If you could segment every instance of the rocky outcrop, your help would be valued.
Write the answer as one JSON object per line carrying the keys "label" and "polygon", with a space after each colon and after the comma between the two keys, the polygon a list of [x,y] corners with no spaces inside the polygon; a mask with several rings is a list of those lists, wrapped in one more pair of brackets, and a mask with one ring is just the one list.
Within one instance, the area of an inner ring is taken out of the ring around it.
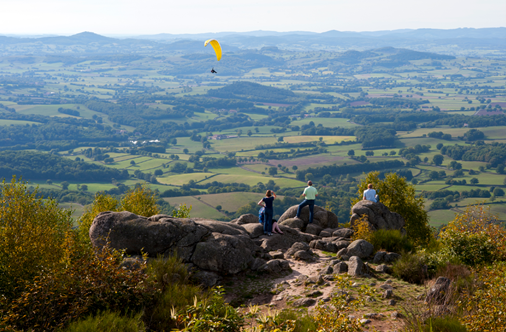
{"label": "rocky outcrop", "polygon": [[370,243],[362,239],[360,239],[352,242],[349,246],[338,251],[338,256],[345,258],[350,258],[348,257],[356,256],[362,259],[368,258],[372,254],[374,250],[374,246]]}
{"label": "rocky outcrop", "polygon": [[280,228],[283,233],[282,235],[278,234],[274,234],[271,236],[264,236],[258,240],[260,246],[267,251],[271,251],[276,250],[290,248],[294,243],[299,242],[303,242],[308,243],[319,237],[311,234],[304,233],[296,229],[282,225],[280,225]]}
{"label": "rocky outcrop", "polygon": [[380,202],[376,203],[371,201],[361,200],[352,207],[352,215],[350,221],[352,228],[361,217],[366,216],[366,219],[371,229],[374,230],[384,229],[391,230],[400,230],[404,235],[405,233],[404,227],[405,223],[403,217],[397,213],[391,211],[384,205]]}
{"label": "rocky outcrop", "polygon": [[252,214],[245,214],[243,215],[242,215],[238,218],[231,221],[230,223],[234,223],[239,225],[250,224],[259,223],[259,217]]}
{"label": "rocky outcrop", "polygon": [[[314,205],[314,213],[313,224],[318,226],[322,229],[329,228],[339,228],[338,217],[332,212],[328,211],[321,207]],[[288,225],[291,227],[294,227],[288,224],[288,220],[296,217],[298,205],[294,205],[285,211],[281,217],[279,218],[278,223]],[[306,206],[302,209],[300,219],[303,223],[302,227],[296,227],[304,230],[309,222],[309,207]],[[290,221],[291,224],[294,221]],[[287,223],[284,223],[285,220]]]}

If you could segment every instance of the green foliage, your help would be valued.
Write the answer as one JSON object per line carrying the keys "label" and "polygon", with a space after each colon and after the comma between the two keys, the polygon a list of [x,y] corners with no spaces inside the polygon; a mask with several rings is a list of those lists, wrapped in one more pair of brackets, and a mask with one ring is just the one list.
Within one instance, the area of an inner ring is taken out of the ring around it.
{"label": "green foliage", "polygon": [[497,251],[497,247],[489,241],[489,237],[485,234],[480,234],[468,232],[460,232],[449,229],[441,233],[441,241],[445,249],[449,251],[449,255],[458,261],[469,266],[473,266],[490,263],[495,258],[493,254]]}
{"label": "green foliage", "polygon": [[379,250],[382,249],[391,252],[401,253],[408,252],[412,251],[414,247],[411,241],[398,230],[387,230],[381,229],[374,232],[373,233],[370,239],[370,243],[374,245],[375,250]]}
{"label": "green foliage", "polygon": [[399,176],[395,173],[390,173],[386,175],[384,180],[379,179],[379,171],[368,173],[358,186],[358,194],[360,198],[356,198],[353,202],[353,204],[357,203],[362,197],[363,191],[367,189],[367,186],[370,182],[378,192],[382,203],[391,211],[399,213],[405,219],[405,227],[408,239],[412,241],[416,246],[418,244],[423,245],[427,245],[432,237],[432,230],[429,224],[429,218],[424,206],[424,197],[416,197],[415,192],[415,188],[407,182],[405,178]]}
{"label": "green foliage", "polygon": [[114,311],[119,313],[138,312],[153,301],[157,286],[146,281],[147,277],[143,270],[145,263],[140,261],[140,268],[131,270],[119,268],[121,253],[107,247],[99,251],[94,251],[76,239],[69,238],[66,244],[66,249],[61,251],[65,254],[62,266],[49,270],[42,270],[39,276],[31,283],[26,286],[24,291],[19,297],[14,299],[6,309],[3,316],[3,324],[13,329],[28,330],[35,328],[42,330],[53,330],[63,328],[71,321],[106,310]]}
{"label": "green foliage", "polygon": [[4,297],[7,302],[24,290],[26,283],[31,283],[35,278],[43,273],[60,265],[63,258],[67,237],[70,236],[72,223],[71,215],[72,211],[58,208],[57,202],[52,199],[45,200],[41,197],[37,198],[37,190],[31,193],[27,189],[26,184],[13,177],[10,183],[3,181],[0,191],[0,288]]}
{"label": "green foliage", "polygon": [[457,318],[448,316],[443,317],[432,317],[426,320],[423,330],[425,332],[466,332],[467,330],[465,326],[461,324]]}
{"label": "green foliage", "polygon": [[415,283],[420,284],[428,278],[425,261],[425,257],[421,254],[409,253],[405,253],[402,257],[393,264],[393,272],[394,276],[411,283]]}
{"label": "green foliage", "polygon": [[142,314],[138,314],[133,316],[122,316],[116,312],[109,312],[101,312],[94,316],[91,316],[70,324],[63,332],[88,332],[92,331],[97,332],[115,332],[119,331],[126,332],[137,332],[144,331],[144,324],[142,321]]}
{"label": "green foliage", "polygon": [[182,322],[184,327],[180,331],[195,332],[202,332],[215,331],[232,332],[239,331],[244,324],[244,318],[235,308],[224,302],[223,296],[224,292],[222,287],[218,286],[210,290],[208,298],[199,301],[196,297],[193,305],[189,306],[184,314],[178,316],[178,320]]}
{"label": "green foliage", "polygon": [[175,312],[183,312],[187,306],[191,305],[197,296],[202,296],[202,288],[189,284],[189,274],[186,267],[180,258],[175,254],[165,258],[159,257],[150,261],[146,272],[148,275],[148,281],[152,282],[157,285],[159,292],[156,297],[154,305],[146,309],[145,314],[145,319],[150,329],[157,331],[168,331],[176,327],[178,323],[174,316]]}
{"label": "green foliage", "polygon": [[155,194],[151,190],[144,186],[140,186],[126,193],[122,199],[120,205],[120,210],[128,211],[141,216],[149,217],[155,215],[159,213],[159,209],[156,203],[157,199]]}
{"label": "green foliage", "polygon": [[476,272],[474,284],[479,285],[478,289],[471,289],[466,292],[458,304],[460,309],[463,310],[462,322],[466,325],[468,331],[477,332],[506,331],[506,285],[504,281],[506,277],[506,265],[503,261]]}
{"label": "green foliage", "polygon": [[181,204],[178,209],[173,211],[172,214],[173,217],[178,218],[190,218],[190,213],[192,209],[192,206],[186,206],[186,204]]}

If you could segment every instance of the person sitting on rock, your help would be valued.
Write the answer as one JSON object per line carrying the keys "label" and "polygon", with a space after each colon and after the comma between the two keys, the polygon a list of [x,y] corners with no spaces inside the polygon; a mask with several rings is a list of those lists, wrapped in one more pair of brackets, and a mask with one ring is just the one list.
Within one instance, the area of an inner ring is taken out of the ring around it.
{"label": "person sitting on rock", "polygon": [[273,202],[276,197],[276,195],[273,191],[269,190],[267,190],[266,195],[266,197],[262,198],[257,204],[265,207],[264,216],[264,224],[263,222],[264,230],[264,234],[268,235],[272,235],[272,228],[273,206]]}
{"label": "person sitting on rock", "polygon": [[371,184],[368,184],[368,189],[366,189],[363,193],[363,200],[368,200],[374,202],[378,202],[378,196],[375,189],[373,189],[373,184],[369,183]]}
{"label": "person sitting on rock", "polygon": [[276,219],[273,219],[272,222],[273,222],[272,225],[272,233],[274,233],[283,234],[283,233],[279,227],[279,226]]}
{"label": "person sitting on rock", "polygon": [[309,207],[309,223],[313,223],[314,205],[316,196],[318,196],[318,191],[311,185],[313,185],[312,181],[308,181],[307,184],[309,186],[305,188],[303,193],[302,196],[304,196],[305,200],[299,204],[299,206],[297,210],[296,218],[300,218],[300,216],[303,206],[304,208],[307,204]]}

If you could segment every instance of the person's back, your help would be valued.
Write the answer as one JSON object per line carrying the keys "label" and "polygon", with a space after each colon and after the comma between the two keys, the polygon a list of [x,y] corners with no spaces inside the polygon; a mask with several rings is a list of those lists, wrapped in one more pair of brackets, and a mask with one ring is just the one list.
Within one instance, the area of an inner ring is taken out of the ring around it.
{"label": "person's back", "polygon": [[374,190],[372,184],[369,184],[368,187],[369,188],[365,190],[363,194],[363,200],[368,200],[373,202],[377,202],[378,200],[376,190]]}

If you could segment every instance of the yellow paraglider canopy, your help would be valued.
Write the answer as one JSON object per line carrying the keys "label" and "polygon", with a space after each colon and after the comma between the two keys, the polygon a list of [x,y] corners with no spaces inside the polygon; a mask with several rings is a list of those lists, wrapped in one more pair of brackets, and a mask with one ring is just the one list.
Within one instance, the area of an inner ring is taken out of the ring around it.
{"label": "yellow paraglider canopy", "polygon": [[207,46],[209,43],[212,46],[216,54],[217,60],[220,61],[222,56],[222,52],[221,47],[218,41],[214,39],[206,40],[204,46]]}

